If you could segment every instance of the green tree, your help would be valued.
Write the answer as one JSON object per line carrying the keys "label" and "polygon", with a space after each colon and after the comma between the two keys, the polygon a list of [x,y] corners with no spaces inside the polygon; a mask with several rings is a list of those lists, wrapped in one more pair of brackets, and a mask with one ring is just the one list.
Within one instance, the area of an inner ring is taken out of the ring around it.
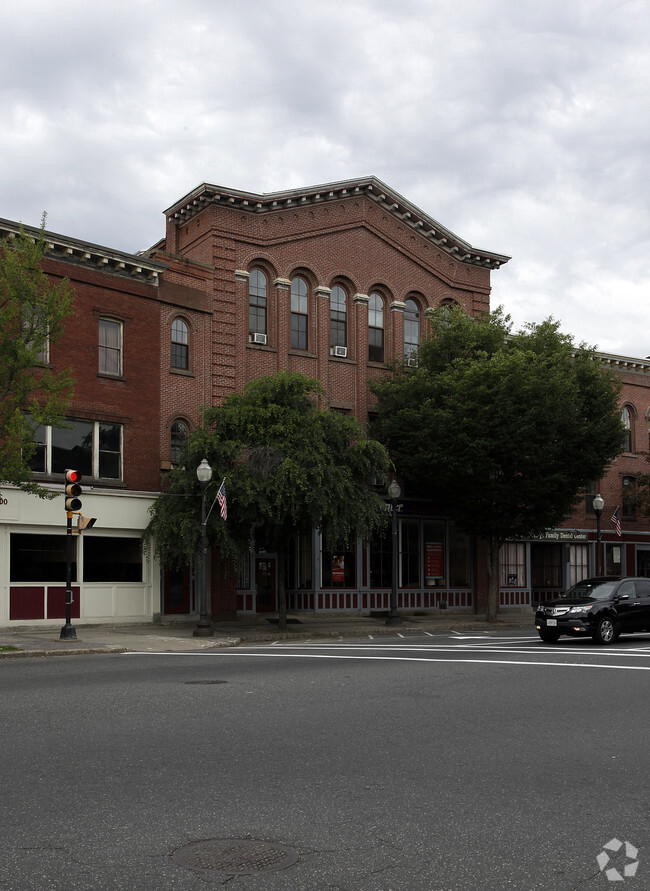
{"label": "green tree", "polygon": [[393,375],[372,385],[380,403],[376,434],[386,445],[399,473],[438,501],[461,528],[486,542],[488,585],[487,621],[497,621],[499,581],[498,562],[500,546],[507,540],[538,534],[568,518],[576,503],[578,491],[591,480],[598,479],[621,449],[623,434],[618,403],[619,384],[612,373],[604,370],[590,348],[576,347],[551,319],[516,332],[500,310],[477,320],[458,310],[440,310],[433,319],[431,336],[422,344],[417,369],[396,369]]}
{"label": "green tree", "polygon": [[350,417],[318,407],[326,396],[319,382],[302,374],[283,372],[251,381],[243,392],[229,396],[220,407],[205,409],[202,426],[188,437],[182,465],[170,472],[168,486],[151,510],[151,520],[145,534],[154,537],[156,552],[165,565],[183,565],[191,559],[199,544],[200,530],[197,466],[205,456],[215,471],[209,494],[210,502],[225,476],[228,502],[228,520],[224,523],[216,509],[211,513],[207,526],[208,538],[227,556],[248,550],[253,539],[262,540],[278,554],[278,598],[281,628],[286,627],[285,559],[288,547],[297,532],[317,527],[336,546],[351,542],[357,535],[368,536],[385,524],[387,515],[385,503],[372,486],[373,475],[387,473],[389,463],[384,447],[369,438],[358,422]]}
{"label": "green tree", "polygon": [[16,237],[0,246],[0,400],[0,479],[43,497],[52,497],[52,493],[33,481],[29,462],[35,450],[34,431],[41,425],[62,426],[74,383],[68,369],[55,373],[48,365],[49,346],[61,335],[64,320],[73,310],[73,291],[67,280],[54,283],[41,268],[46,245],[44,232],[45,218],[44,214],[39,234],[35,239],[21,228]]}

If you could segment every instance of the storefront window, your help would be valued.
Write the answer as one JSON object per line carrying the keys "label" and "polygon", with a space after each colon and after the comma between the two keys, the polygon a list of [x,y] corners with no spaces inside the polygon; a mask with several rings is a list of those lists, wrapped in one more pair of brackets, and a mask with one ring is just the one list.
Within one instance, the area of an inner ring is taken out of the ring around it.
{"label": "storefront window", "polygon": [[[12,533],[10,537],[10,581],[15,582],[57,582],[65,583],[67,562],[66,550],[67,546],[66,535],[35,534],[27,533]],[[76,553],[76,540],[72,539],[72,582],[77,580]]]}
{"label": "storefront window", "polygon": [[499,556],[500,582],[500,587],[526,587],[526,547],[524,543],[512,542],[506,542],[501,548]]}
{"label": "storefront window", "polygon": [[532,543],[531,548],[531,560],[532,588],[560,587],[562,583],[562,545],[558,543]]}
{"label": "storefront window", "polygon": [[310,529],[308,532],[299,534],[298,563],[298,588],[304,589],[308,589],[312,588],[312,533]]}
{"label": "storefront window", "polygon": [[140,539],[99,536],[88,537],[83,539],[84,551],[84,559],[83,576],[85,582],[142,582],[142,552]]}
{"label": "storefront window", "polygon": [[469,588],[471,584],[471,541],[470,536],[450,523],[449,528],[449,583],[451,587]]}
{"label": "storefront window", "polygon": [[618,544],[605,544],[605,575],[622,575],[622,547]]}
{"label": "storefront window", "polygon": [[286,564],[286,585],[288,589],[312,589],[312,532],[300,533],[292,542],[288,548]]}
{"label": "storefront window", "polygon": [[390,527],[380,536],[376,536],[370,543],[370,588],[390,588],[392,584],[392,535]]}
{"label": "storefront window", "polygon": [[420,583],[420,520],[401,520],[400,525],[400,578],[399,582],[401,587],[419,587]]}
{"label": "storefront window", "polygon": [[356,587],[356,550],[347,550],[343,548],[331,548],[324,545],[321,556],[322,588],[335,587]]}
{"label": "storefront window", "polygon": [[571,586],[581,581],[589,576],[589,549],[587,545],[569,545],[569,581],[568,586]]}

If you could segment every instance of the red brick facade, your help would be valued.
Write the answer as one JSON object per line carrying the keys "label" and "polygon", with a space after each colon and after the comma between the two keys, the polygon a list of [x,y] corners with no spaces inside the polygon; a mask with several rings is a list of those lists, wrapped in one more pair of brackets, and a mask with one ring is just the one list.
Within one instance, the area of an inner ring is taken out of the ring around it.
{"label": "red brick facade", "polygon": [[[123,479],[117,484],[129,489],[153,492],[159,490],[159,445],[153,433],[159,429],[160,408],[159,385],[160,343],[157,333],[159,312],[158,285],[99,267],[56,259],[50,255],[45,261],[45,270],[55,279],[68,278],[74,290],[74,313],[59,340],[50,347],[50,362],[55,372],[70,366],[75,383],[71,418],[123,424]],[[100,374],[98,360],[98,334],[100,317],[121,322],[123,334],[122,373],[118,375]]]}
{"label": "red brick facade", "polygon": [[[123,425],[123,478],[112,485],[142,493],[160,490],[160,474],[172,465],[171,426],[181,422],[189,431],[197,424],[202,406],[217,404],[251,380],[281,370],[299,371],[322,381],[330,408],[350,412],[365,423],[373,409],[368,380],[388,372],[384,363],[405,358],[405,315],[407,300],[419,310],[419,339],[427,337],[427,311],[453,301],[473,316],[490,308],[491,272],[507,261],[509,257],[472,247],[373,177],[299,190],[259,195],[203,184],[167,210],[166,236],[144,255],[127,255],[53,236],[45,270],[54,277],[67,276],[76,292],[75,319],[50,353],[54,370],[71,365],[76,384],[71,417]],[[650,572],[650,532],[648,523],[634,514],[633,496],[638,476],[647,470],[650,362],[602,357],[623,376],[621,403],[630,413],[630,447],[614,463],[605,480],[593,482],[606,501],[602,519],[602,562],[619,559],[620,572]],[[521,607],[550,596],[568,583],[572,572],[595,571],[595,520],[589,492],[569,521],[542,540],[512,547],[512,569],[503,568],[502,607]],[[324,583],[326,551],[313,551],[313,564],[319,576],[294,586],[293,608],[366,610],[386,607],[388,590],[372,584],[372,565],[366,548],[358,549],[355,581],[341,590]],[[472,543],[465,579],[454,584],[450,567],[427,588],[423,556],[421,581],[408,580],[400,589],[401,608],[452,608],[482,610],[487,596],[480,543]],[[234,575],[226,573],[213,556],[213,615],[232,615],[238,610],[255,610],[260,570],[272,563],[273,554],[252,560],[239,593]],[[98,327],[100,317],[120,322],[123,333],[122,371],[118,376],[98,373]],[[451,552],[452,527],[443,519],[405,503],[401,523],[418,525],[421,548],[435,545],[438,526],[444,546]],[[299,277],[306,285],[306,344],[292,348],[292,281]],[[259,271],[266,279],[263,336],[254,339],[249,320],[249,287]],[[345,296],[345,355],[335,355],[331,337],[332,290],[340,288]],[[383,303],[383,362],[369,357],[370,299],[376,293]],[[180,322],[187,337],[187,368],[172,362],[173,325]],[[617,506],[623,527],[623,538],[617,537],[610,519]],[[453,547],[460,553],[465,545],[457,536]]]}
{"label": "red brick facade", "polygon": [[[452,300],[473,314],[489,309],[490,272],[509,258],[472,248],[373,179],[367,180],[261,197],[203,185],[167,212],[167,237],[149,252],[152,259],[172,264],[174,279],[179,281],[192,264],[202,264],[214,296],[212,311],[212,405],[243,386],[251,379],[285,369],[303,372],[322,381],[333,407],[349,410],[365,422],[368,410],[368,378],[383,373],[383,364],[368,361],[368,295],[377,291],[384,300],[385,360],[403,357],[403,309],[407,298],[416,299],[421,315],[421,338],[427,334],[426,310]],[[268,282],[266,345],[249,343],[248,278],[254,268],[263,271]],[[306,350],[290,349],[291,279],[301,275],[308,287],[308,342]],[[347,296],[347,357],[334,359],[330,352],[330,290],[336,285],[342,286]]]}

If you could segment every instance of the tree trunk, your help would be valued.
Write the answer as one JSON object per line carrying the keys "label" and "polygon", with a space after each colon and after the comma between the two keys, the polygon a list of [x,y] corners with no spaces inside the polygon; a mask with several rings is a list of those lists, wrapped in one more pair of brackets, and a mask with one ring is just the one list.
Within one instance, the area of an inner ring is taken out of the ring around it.
{"label": "tree trunk", "polygon": [[499,559],[500,543],[496,537],[490,536],[487,541],[487,561],[488,591],[486,621],[496,623],[498,619],[499,603]]}
{"label": "tree trunk", "polygon": [[278,551],[278,610],[279,622],[278,626],[280,631],[287,631],[287,608],[286,585],[285,581],[286,575],[286,549],[282,546]]}

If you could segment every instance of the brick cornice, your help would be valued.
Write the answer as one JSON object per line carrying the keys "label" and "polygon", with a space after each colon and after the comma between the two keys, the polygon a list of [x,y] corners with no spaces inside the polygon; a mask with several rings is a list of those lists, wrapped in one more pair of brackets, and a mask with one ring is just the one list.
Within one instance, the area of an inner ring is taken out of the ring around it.
{"label": "brick cornice", "polygon": [[254,215],[263,215],[289,209],[293,210],[334,201],[363,198],[371,201],[454,259],[465,264],[495,269],[508,262],[510,257],[474,247],[449,230],[374,176],[276,192],[257,194],[206,183],[201,184],[165,211],[167,218],[176,224],[184,224],[209,207],[215,205],[232,208]]}

